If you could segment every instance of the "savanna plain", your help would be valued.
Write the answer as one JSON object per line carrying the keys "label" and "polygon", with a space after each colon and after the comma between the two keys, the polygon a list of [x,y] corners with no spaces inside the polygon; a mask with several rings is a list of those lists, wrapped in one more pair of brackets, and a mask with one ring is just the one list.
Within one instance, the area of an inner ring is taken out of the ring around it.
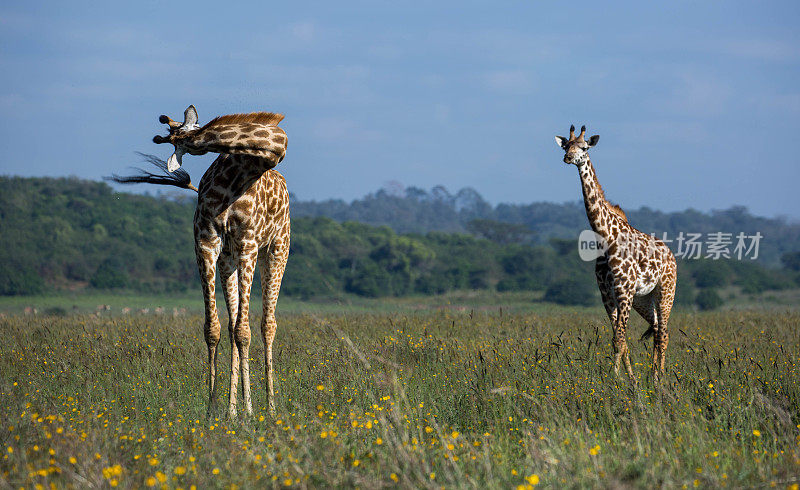
{"label": "savanna plain", "polygon": [[[666,376],[656,387],[650,374],[651,341],[637,341],[645,327],[637,318],[627,332],[638,385],[612,372],[609,322],[600,308],[564,308],[524,309],[425,304],[417,307],[308,311],[290,307],[278,316],[279,328],[274,347],[277,413],[273,418],[266,409],[263,348],[256,314],[252,319],[251,370],[254,416],[229,420],[222,411],[207,418],[206,355],[201,316],[93,314],[26,315],[13,312],[0,317],[0,488],[215,488],[318,487],[407,488],[460,487],[521,488],[544,487],[687,488],[776,486],[795,489],[800,481],[800,335],[800,314],[794,309],[708,312],[674,311],[671,321]],[[224,335],[220,357],[220,411],[226,407],[230,345]]]}

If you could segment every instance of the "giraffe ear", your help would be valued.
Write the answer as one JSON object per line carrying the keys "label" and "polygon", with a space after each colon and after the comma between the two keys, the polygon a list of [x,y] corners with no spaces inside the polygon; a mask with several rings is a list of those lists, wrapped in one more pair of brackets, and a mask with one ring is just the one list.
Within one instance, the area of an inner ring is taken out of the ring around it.
{"label": "giraffe ear", "polygon": [[555,140],[559,147],[564,148],[568,141],[565,137],[561,136],[555,136]]}
{"label": "giraffe ear", "polygon": [[591,147],[595,146],[598,143],[599,139],[599,135],[593,135],[588,139],[587,144]]}
{"label": "giraffe ear", "polygon": [[183,126],[186,127],[196,126],[198,123],[198,116],[195,108],[192,104],[185,110],[184,117],[184,122]]}

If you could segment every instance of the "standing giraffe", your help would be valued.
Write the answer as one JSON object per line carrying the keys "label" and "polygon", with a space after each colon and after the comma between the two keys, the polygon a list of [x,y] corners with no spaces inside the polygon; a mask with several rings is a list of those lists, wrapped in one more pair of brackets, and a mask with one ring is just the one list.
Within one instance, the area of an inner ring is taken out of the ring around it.
{"label": "standing giraffe", "polygon": [[[249,350],[251,335],[249,323],[249,307],[251,287],[258,256],[262,252],[260,267],[263,307],[261,330],[265,348],[265,364],[268,406],[271,414],[275,413],[272,360],[272,346],[277,327],[275,312],[279,291],[289,252],[290,240],[289,199],[285,179],[273,168],[284,159],[287,141],[286,133],[278,125],[284,115],[263,112],[220,116],[200,128],[194,105],[185,110],[183,123],[176,122],[166,116],[160,116],[159,121],[169,126],[169,135],[165,137],[158,135],[153,138],[154,143],[172,143],[176,150],[165,165],[170,173],[179,169],[183,153],[199,155],[209,152],[221,153],[204,174],[198,186],[198,202],[194,218],[195,250],[202,284],[205,307],[204,332],[208,350],[209,416],[214,411],[217,387],[216,378],[217,352],[221,331],[215,296],[215,278],[218,265],[229,317],[229,331],[231,342],[231,363],[229,416],[235,419],[238,377],[241,373],[244,403],[248,415],[252,415],[249,368]],[[193,188],[186,173],[180,169],[175,178],[160,178],[146,172],[138,181],[172,184],[187,188]]]}
{"label": "standing giraffe", "polygon": [[656,381],[664,371],[665,353],[668,343],[668,322],[673,303],[677,277],[676,261],[673,254],[663,242],[632,227],[619,207],[607,201],[588,155],[588,149],[596,145],[599,139],[598,135],[591,136],[587,142],[584,138],[586,129],[582,127],[580,133],[576,138],[574,124],[570,129],[570,137],[555,136],[556,143],[565,150],[564,163],[576,165],[579,171],[587,216],[593,231],[605,241],[606,251],[597,259],[595,272],[603,303],[613,328],[613,344],[615,352],[614,369],[618,375],[620,362],[623,357],[627,372],[632,382],[636,383],[630,363],[626,338],[626,330],[631,308],[635,309],[651,326],[642,336],[642,340],[654,334],[653,375]]}

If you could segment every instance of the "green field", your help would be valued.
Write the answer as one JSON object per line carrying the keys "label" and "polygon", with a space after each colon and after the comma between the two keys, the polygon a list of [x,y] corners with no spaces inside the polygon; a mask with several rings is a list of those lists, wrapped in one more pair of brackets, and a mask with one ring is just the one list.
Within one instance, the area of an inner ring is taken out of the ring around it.
{"label": "green field", "polygon": [[[488,310],[553,312],[558,311],[593,311],[595,308],[565,307],[542,301],[543,292],[517,292],[457,291],[441,295],[424,295],[373,299],[344,294],[305,301],[287,296],[279,297],[278,309],[281,313],[298,314],[392,313],[401,312],[416,312],[443,309],[484,311]],[[107,305],[111,308],[109,312],[102,312],[102,316],[120,316],[123,308],[130,308],[130,315],[138,315],[140,309],[149,308],[151,314],[156,307],[163,307],[166,315],[172,315],[173,308],[183,308],[187,313],[202,314],[204,309],[202,295],[198,288],[196,292],[162,296],[120,292],[116,293],[102,292],[67,292],[38,296],[0,296],[0,313],[13,314],[23,314],[26,307],[35,307],[39,314],[61,315],[72,314],[91,314],[96,312],[101,305]],[[251,311],[261,312],[261,295],[254,292],[251,299]],[[786,308],[780,301],[763,302],[762,306]],[[217,303],[224,306],[224,298],[218,288]],[[784,294],[794,293],[800,299],[800,290],[790,290]],[[603,311],[598,304],[596,312]]]}
{"label": "green field", "polygon": [[[481,298],[481,307],[471,307],[469,294],[439,304],[429,299],[310,306],[283,301],[275,347],[277,415],[274,420],[264,408],[263,349],[255,317],[251,369],[255,414],[253,419],[206,418],[205,353],[201,316],[141,315],[25,315],[13,312],[25,303],[0,305],[12,312],[0,317],[0,443],[0,484],[1,488],[69,487],[257,488],[267,486],[451,487],[458,486],[502,488],[537,485],[541,487],[790,487],[800,481],[800,335],[800,314],[795,310],[728,311],[717,313],[676,312],[672,317],[666,383],[656,392],[649,374],[649,345],[635,341],[645,329],[640,318],[628,330],[638,389],[612,374],[608,322],[599,308],[574,309],[556,308],[521,297]],[[224,336],[221,355],[222,385],[227,386],[229,343]],[[63,300],[39,308],[62,308]],[[96,296],[75,311],[88,309]],[[221,407],[228,396],[222,389]]]}

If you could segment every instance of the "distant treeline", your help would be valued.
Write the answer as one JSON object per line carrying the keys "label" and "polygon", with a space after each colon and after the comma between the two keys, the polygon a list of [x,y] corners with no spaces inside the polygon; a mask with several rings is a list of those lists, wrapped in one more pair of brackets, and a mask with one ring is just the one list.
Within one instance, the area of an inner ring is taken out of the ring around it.
{"label": "distant treeline", "polygon": [[[491,205],[474,189],[466,188],[452,194],[441,185],[428,191],[413,187],[394,185],[349,203],[341,200],[311,201],[293,200],[293,216],[326,216],[338,221],[354,221],[377,226],[386,225],[399,233],[438,231],[483,234],[484,230],[498,240],[545,244],[552,238],[574,239],[583,230],[589,228],[583,202],[558,204],[545,202]],[[675,239],[681,233],[698,233],[705,237],[711,233],[729,233],[734,237],[740,233],[750,236],[759,233],[763,236],[760,242],[758,261],[769,266],[780,267],[783,254],[800,250],[800,224],[780,219],[752,216],[745,207],[737,206],[729,209],[705,213],[691,209],[679,212],[665,213],[645,207],[638,209],[627,208],[622,204],[630,222],[637,228],[648,233],[655,233],[660,238],[666,233],[668,239]],[[504,226],[480,226],[483,221],[506,224]]]}
{"label": "distant treeline", "polygon": [[[375,226],[350,221],[341,223],[328,217],[298,217],[319,204],[294,202],[291,253],[281,293],[303,298],[351,294],[372,297],[436,294],[456,290],[543,291],[544,300],[568,304],[589,304],[599,301],[591,263],[579,260],[574,232],[570,239],[554,238],[531,240],[529,227],[473,217],[457,232],[398,233],[388,226]],[[0,178],[0,295],[31,294],[70,289],[124,289],[155,293],[177,292],[198,288],[192,233],[194,198],[175,199],[115,192],[107,184],[70,178]],[[680,262],[678,302],[711,308],[720,302],[716,290],[737,285],[748,293],[796,287],[800,284],[800,253],[785,253],[783,269],[767,268],[751,260],[689,260]],[[397,204],[415,202],[412,197],[399,198],[382,191],[363,200],[390,215]],[[432,199],[430,208],[465,213],[458,200]],[[729,218],[729,211],[712,215],[696,214],[712,224],[721,216]],[[544,205],[569,215],[573,206]],[[777,231],[777,220],[749,217],[752,222],[770,222]],[[784,236],[792,229],[784,223]],[[460,218],[450,223],[460,227]],[[353,210],[367,204],[353,204]],[[420,197],[418,205],[429,201]],[[434,227],[431,216],[427,226]]]}

